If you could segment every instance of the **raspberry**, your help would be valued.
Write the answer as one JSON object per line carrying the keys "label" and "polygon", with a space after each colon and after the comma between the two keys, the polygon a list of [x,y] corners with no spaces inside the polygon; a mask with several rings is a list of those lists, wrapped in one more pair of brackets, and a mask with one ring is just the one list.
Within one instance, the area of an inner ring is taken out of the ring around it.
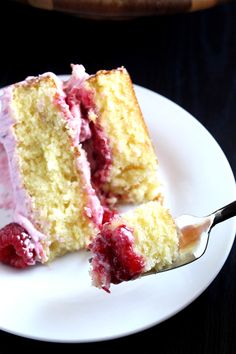
{"label": "raspberry", "polygon": [[16,268],[24,268],[30,265],[35,264],[36,255],[33,243],[31,241],[32,239],[30,235],[25,231],[23,227],[16,223],[10,223],[0,230],[0,260],[1,262]]}
{"label": "raspberry", "polygon": [[124,281],[135,279],[141,275],[144,270],[145,265],[145,261],[143,257],[135,252],[133,236],[133,230],[125,225],[120,225],[113,230],[111,228],[109,223],[103,225],[103,228],[101,232],[92,242],[89,247],[93,254],[91,262],[92,268],[92,272],[91,272],[94,285],[110,293],[109,288],[111,283],[117,284]]}
{"label": "raspberry", "polygon": [[120,215],[117,213],[119,212],[115,210],[111,210],[107,207],[104,207],[104,212],[103,217],[102,224],[109,222],[117,216]]}

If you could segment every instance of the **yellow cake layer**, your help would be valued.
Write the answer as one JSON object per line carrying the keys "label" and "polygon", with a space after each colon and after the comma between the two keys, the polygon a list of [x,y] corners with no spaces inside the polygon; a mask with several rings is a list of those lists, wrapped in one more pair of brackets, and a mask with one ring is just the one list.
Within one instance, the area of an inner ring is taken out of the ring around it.
{"label": "yellow cake layer", "polygon": [[145,271],[148,271],[152,269],[160,270],[171,264],[178,257],[178,248],[179,240],[176,226],[172,217],[167,209],[162,206],[158,201],[152,201],[138,207],[133,210],[123,214],[121,219],[112,223],[112,228],[123,223],[133,229],[134,241],[134,247],[137,253],[143,256],[146,262]]}
{"label": "yellow cake layer", "polygon": [[48,237],[43,242],[46,249],[46,242],[50,241],[50,246],[47,252],[50,261],[57,256],[86,246],[91,238],[96,232],[93,225],[83,211],[87,201],[80,171],[76,167],[76,159],[80,154],[80,147],[73,147],[71,143],[70,132],[59,106],[54,100],[57,89],[52,76],[45,76],[38,79],[33,79],[23,84],[16,85],[13,92],[13,108],[15,112],[15,120],[14,131],[17,141],[17,154],[19,158],[19,167],[24,187],[31,198],[32,204],[32,216],[31,220],[36,228]]}
{"label": "yellow cake layer", "polygon": [[100,124],[109,140],[109,144],[112,152],[112,166],[107,183],[101,186],[105,192],[110,192],[127,202],[131,202],[140,203],[146,201],[157,199],[160,192],[160,184],[157,174],[157,160],[137,101],[129,75],[123,67],[119,69],[108,71],[100,71],[85,82],[86,89],[93,91],[94,99],[96,107],[96,114],[90,114],[90,119]]}

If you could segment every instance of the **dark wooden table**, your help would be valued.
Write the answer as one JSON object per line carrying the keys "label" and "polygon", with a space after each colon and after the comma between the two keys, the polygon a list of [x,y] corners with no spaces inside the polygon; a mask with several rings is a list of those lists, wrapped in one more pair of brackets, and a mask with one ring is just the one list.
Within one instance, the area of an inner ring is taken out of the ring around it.
{"label": "dark wooden table", "polygon": [[[236,150],[235,146],[236,124],[236,4],[232,3],[197,13],[158,17],[121,22],[99,22],[77,18],[62,14],[42,11],[4,1],[0,6],[1,49],[0,54],[0,82],[1,86],[23,79],[27,76],[52,71],[58,74],[68,73],[69,63],[83,63],[90,74],[101,68],[109,69],[123,65],[129,70],[134,82],[158,92],[174,101],[192,113],[211,133],[221,146],[236,174]],[[55,350],[61,349],[75,353],[93,350],[99,353],[109,353],[115,350],[123,351],[128,346],[135,352],[143,346],[150,348],[156,353],[165,354],[177,353],[182,354],[209,353],[230,354],[236,353],[236,246],[234,245],[226,263],[218,276],[203,294],[184,310],[168,320],[144,332],[112,341],[86,344],[57,344],[35,341],[0,332],[0,353],[8,353],[15,352],[15,345],[18,352],[29,352]]]}

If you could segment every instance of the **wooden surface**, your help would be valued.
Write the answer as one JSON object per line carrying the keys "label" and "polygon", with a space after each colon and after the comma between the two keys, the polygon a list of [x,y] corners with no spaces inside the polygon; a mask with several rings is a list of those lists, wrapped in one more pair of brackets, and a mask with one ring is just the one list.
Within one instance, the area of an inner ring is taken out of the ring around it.
{"label": "wooden surface", "polygon": [[56,10],[76,14],[83,17],[92,18],[128,18],[140,16],[154,15],[158,14],[177,13],[189,11],[196,11],[196,10],[209,8],[226,2],[231,0],[155,0],[83,0],[13,0],[18,2],[27,4],[41,9]]}
{"label": "wooden surface", "polygon": [[[91,74],[102,67],[108,69],[123,65],[127,67],[135,83],[156,91],[177,103],[193,114],[211,133],[222,147],[236,175],[236,150],[235,146],[236,118],[236,4],[232,3],[201,12],[171,16],[120,22],[95,22],[30,8],[2,1],[0,15],[1,41],[1,51],[0,82],[1,86],[23,79],[27,76],[51,70],[59,74],[68,73],[69,63],[83,63]],[[234,245],[229,257],[221,272],[205,292],[182,312],[157,326],[138,334],[112,341],[98,343],[65,345],[33,341],[0,332],[0,353],[16,353],[13,347],[17,346],[17,352],[30,352],[56,350],[60,349],[74,353],[83,353],[93,349],[97,353],[110,353],[114,350],[123,351],[132,347],[132,354],[145,344],[146,348],[154,347],[153,352],[163,354],[236,354],[236,245]],[[12,33],[8,28],[12,23],[15,29]],[[29,33],[33,34],[34,40],[30,40]]]}

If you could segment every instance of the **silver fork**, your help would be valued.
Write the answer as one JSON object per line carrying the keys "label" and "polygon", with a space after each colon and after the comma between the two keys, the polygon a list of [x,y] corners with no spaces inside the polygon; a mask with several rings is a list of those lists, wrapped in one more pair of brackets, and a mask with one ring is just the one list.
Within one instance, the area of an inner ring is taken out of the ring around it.
{"label": "silver fork", "polygon": [[[200,258],[206,251],[211,231],[214,226],[232,217],[236,216],[236,201],[235,201],[217,210],[209,215],[205,217],[199,217],[188,215],[183,215],[175,219],[175,222],[179,230],[179,255],[175,262],[164,268],[160,272],[176,268],[190,263]],[[158,273],[154,268],[148,272],[144,275],[155,274]]]}

